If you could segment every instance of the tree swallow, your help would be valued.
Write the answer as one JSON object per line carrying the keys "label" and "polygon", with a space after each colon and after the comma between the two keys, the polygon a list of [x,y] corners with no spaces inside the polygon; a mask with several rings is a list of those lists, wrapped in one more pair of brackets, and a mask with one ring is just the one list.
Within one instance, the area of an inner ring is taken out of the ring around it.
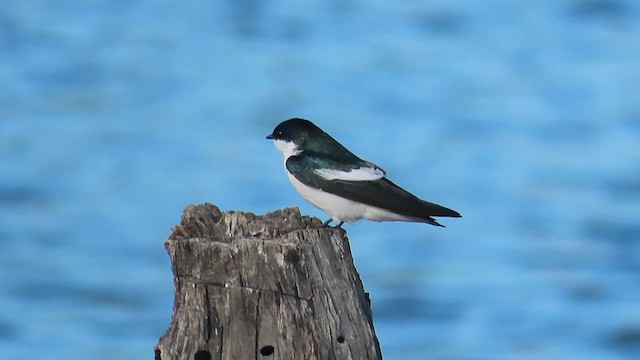
{"label": "tree swallow", "polygon": [[304,119],[294,118],[281,122],[267,138],[273,140],[277,149],[283,153],[288,177],[295,188],[307,201],[332,217],[322,225],[326,226],[334,220],[339,228],[344,223],[352,223],[358,220],[422,222],[443,227],[431,216],[462,217],[458,212],[442,206],[422,200],[401,188],[386,178],[386,172],[378,166],[358,157],[310,121]]}

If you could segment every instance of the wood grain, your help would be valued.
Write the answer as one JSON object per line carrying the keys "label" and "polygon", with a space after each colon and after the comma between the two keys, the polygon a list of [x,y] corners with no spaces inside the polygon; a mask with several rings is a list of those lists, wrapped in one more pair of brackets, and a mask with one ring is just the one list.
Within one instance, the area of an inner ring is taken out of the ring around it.
{"label": "wood grain", "polygon": [[321,226],[320,219],[302,216],[296,207],[272,212],[262,216],[241,212],[223,212],[212,204],[189,205],[184,212],[180,223],[164,243],[171,259],[175,289],[172,323],[155,348],[156,360],[181,359],[205,360],[210,359],[382,359],[374,329],[369,301],[354,265],[345,230]]}

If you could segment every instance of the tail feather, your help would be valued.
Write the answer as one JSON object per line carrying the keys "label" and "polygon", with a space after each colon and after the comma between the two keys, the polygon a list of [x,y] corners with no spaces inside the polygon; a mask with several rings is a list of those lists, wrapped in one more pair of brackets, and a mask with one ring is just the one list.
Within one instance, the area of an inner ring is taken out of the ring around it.
{"label": "tail feather", "polygon": [[426,223],[436,226],[441,227],[445,227],[445,226],[439,223],[434,219],[430,217],[427,217],[425,220]]}
{"label": "tail feather", "polygon": [[425,205],[425,209],[426,215],[430,216],[451,217],[461,217],[461,215],[456,211],[437,204],[431,203],[423,200],[423,205]]}

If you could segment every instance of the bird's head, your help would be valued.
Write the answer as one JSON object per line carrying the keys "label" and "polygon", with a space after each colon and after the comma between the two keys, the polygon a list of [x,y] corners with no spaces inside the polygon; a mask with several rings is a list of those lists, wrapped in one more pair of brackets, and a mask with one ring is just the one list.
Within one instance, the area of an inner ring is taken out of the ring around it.
{"label": "bird's head", "polygon": [[285,158],[298,154],[304,151],[322,151],[322,148],[335,142],[336,141],[309,120],[294,118],[282,122],[275,128],[271,134],[265,138],[274,140],[275,146],[284,154]]}

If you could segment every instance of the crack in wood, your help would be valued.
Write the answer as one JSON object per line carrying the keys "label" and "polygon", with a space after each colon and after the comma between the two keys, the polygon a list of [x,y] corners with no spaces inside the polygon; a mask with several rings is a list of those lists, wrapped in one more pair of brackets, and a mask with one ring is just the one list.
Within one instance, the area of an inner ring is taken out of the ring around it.
{"label": "crack in wood", "polygon": [[255,358],[256,360],[258,359],[259,349],[259,340],[260,318],[260,304],[261,294],[259,291],[258,296],[256,303],[255,312],[255,345],[254,350]]}
{"label": "crack in wood", "polygon": [[238,274],[238,276],[240,284],[241,287],[245,287],[241,269],[238,265],[237,261],[236,260],[236,256],[232,254],[231,257],[232,260]]}
{"label": "crack in wood", "polygon": [[212,334],[212,313],[213,309],[211,306],[208,287],[204,286],[205,302],[205,308],[207,313],[205,327],[206,325],[206,335],[205,333],[207,343],[211,342]]}

